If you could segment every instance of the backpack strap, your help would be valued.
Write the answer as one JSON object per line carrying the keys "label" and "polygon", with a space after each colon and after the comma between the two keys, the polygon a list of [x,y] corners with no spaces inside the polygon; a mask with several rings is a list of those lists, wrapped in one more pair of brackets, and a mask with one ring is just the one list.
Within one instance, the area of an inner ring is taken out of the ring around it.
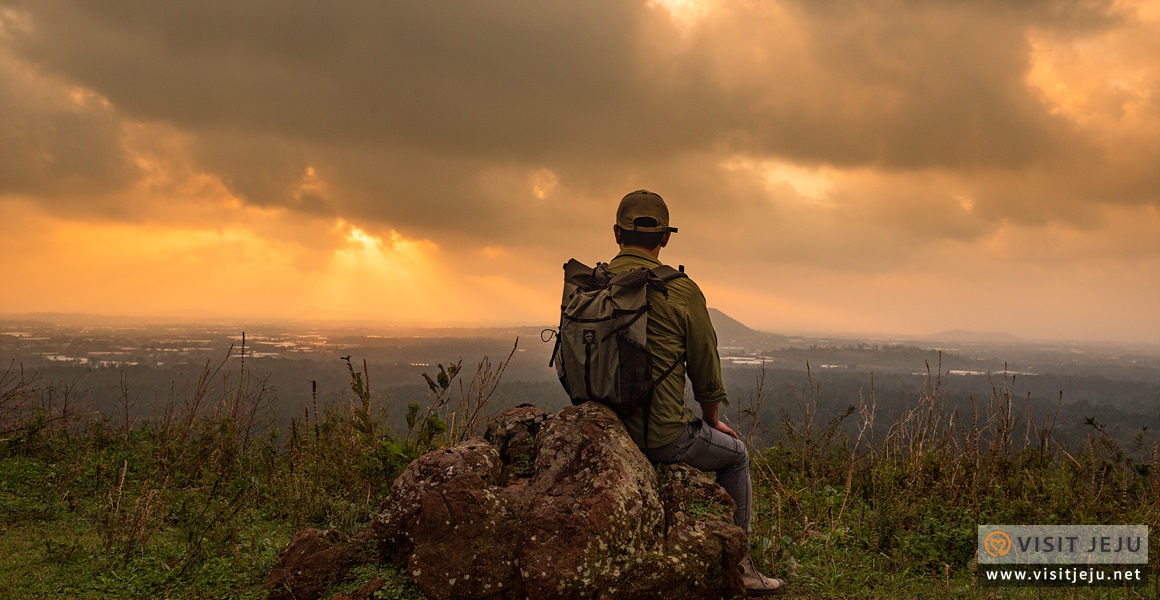
{"label": "backpack strap", "polygon": [[653,382],[650,390],[643,407],[643,417],[644,429],[643,433],[645,446],[644,449],[646,456],[649,449],[649,440],[648,436],[649,430],[649,423],[651,419],[651,413],[654,395],[656,386],[666,379],[675,369],[680,364],[685,360],[687,354],[684,352],[674,361],[658,379]]}
{"label": "backpack strap", "polygon": [[[563,265],[565,281],[573,284],[585,290],[590,290],[611,285],[634,286],[646,281],[651,284],[663,284],[674,279],[687,276],[683,270],[683,265],[679,270],[667,265],[661,265],[650,269],[638,268],[616,274],[611,273],[607,263],[597,262],[595,268],[590,267],[573,258]],[[666,289],[661,285],[661,290]]]}
{"label": "backpack strap", "polygon": [[687,277],[687,274],[685,274],[682,265],[679,270],[667,265],[662,265],[650,269],[651,274],[655,276],[658,279],[666,282],[681,277]]}
{"label": "backpack strap", "polygon": [[648,278],[648,284],[662,293],[667,299],[667,283],[678,278],[687,277],[683,270],[683,265],[679,271],[668,265],[662,265],[647,270]]}
{"label": "backpack strap", "polygon": [[[667,299],[667,282],[686,276],[683,270],[683,265],[679,270],[667,265],[663,264],[648,270],[648,285],[660,291]],[[649,449],[649,423],[651,419],[651,411],[656,387],[667,378],[679,364],[683,363],[686,357],[686,353],[682,353],[663,373],[660,377],[652,383],[652,387],[645,402],[643,413],[645,451],[646,455]]]}

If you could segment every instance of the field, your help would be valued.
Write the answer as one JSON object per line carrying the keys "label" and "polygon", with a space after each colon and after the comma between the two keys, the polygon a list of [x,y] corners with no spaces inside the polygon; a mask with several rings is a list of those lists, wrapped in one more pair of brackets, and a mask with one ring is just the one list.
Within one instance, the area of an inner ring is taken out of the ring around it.
{"label": "field", "polygon": [[[512,358],[430,365],[423,374],[425,396],[391,418],[386,396],[370,386],[371,374],[356,355],[337,368],[350,386],[338,400],[313,398],[289,420],[275,415],[276,396],[252,363],[227,356],[208,362],[195,381],[164,398],[148,418],[134,413],[127,383],[120,406],[94,413],[69,396],[69,385],[11,367],[0,381],[0,598],[262,598],[267,594],[261,584],[277,553],[294,532],[309,526],[355,531],[369,520],[394,477],[418,454],[478,434],[488,415],[504,402],[495,392]],[[1110,435],[1107,424],[1093,417],[1064,441],[1059,409],[1016,393],[1013,377],[996,378],[987,398],[949,402],[946,371],[936,362],[899,408],[896,397],[882,402],[872,377],[860,389],[832,397],[809,370],[773,412],[764,370],[756,371],[756,385],[728,408],[728,417],[751,444],[756,495],[752,555],[767,572],[790,581],[790,598],[1155,598],[1160,590],[1154,576],[1145,588],[1107,589],[978,587],[975,575],[975,530],[982,523],[1148,524],[1154,548],[1160,523],[1160,458],[1153,434],[1143,427],[1136,436]],[[385,568],[360,571],[362,580],[381,575],[389,581],[377,598],[422,598],[403,576]],[[1160,553],[1152,552],[1150,569],[1156,574]],[[353,590],[359,579],[331,592]]]}

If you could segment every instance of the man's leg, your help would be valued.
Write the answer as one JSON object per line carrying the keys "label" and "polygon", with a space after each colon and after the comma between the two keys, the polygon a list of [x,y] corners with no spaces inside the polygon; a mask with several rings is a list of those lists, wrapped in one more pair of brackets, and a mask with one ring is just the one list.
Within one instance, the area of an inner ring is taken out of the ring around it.
{"label": "man's leg", "polygon": [[736,508],[734,519],[736,524],[749,534],[752,496],[748,454],[745,444],[739,440],[704,424],[699,418],[688,425],[677,440],[665,447],[649,450],[648,457],[653,463],[684,463],[697,469],[716,473],[718,482],[735,502]]}

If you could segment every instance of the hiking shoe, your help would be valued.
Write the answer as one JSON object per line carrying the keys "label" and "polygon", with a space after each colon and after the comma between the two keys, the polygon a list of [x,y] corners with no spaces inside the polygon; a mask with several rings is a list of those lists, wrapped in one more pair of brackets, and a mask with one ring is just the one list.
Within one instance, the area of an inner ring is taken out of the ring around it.
{"label": "hiking shoe", "polygon": [[784,589],[786,584],[783,580],[767,577],[758,571],[752,563],[750,558],[747,555],[740,564],[739,569],[741,573],[742,583],[746,591],[747,596],[766,596],[781,593]]}

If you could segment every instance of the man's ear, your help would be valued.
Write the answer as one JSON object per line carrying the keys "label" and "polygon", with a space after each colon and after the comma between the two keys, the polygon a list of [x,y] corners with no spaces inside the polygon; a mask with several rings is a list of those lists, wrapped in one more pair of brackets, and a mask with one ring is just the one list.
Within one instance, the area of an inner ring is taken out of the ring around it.
{"label": "man's ear", "polygon": [[660,247],[666,247],[669,242],[671,234],[671,232],[665,232],[660,243]]}
{"label": "man's ear", "polygon": [[619,226],[614,224],[613,228],[615,240],[618,245],[621,244],[621,230]]}

